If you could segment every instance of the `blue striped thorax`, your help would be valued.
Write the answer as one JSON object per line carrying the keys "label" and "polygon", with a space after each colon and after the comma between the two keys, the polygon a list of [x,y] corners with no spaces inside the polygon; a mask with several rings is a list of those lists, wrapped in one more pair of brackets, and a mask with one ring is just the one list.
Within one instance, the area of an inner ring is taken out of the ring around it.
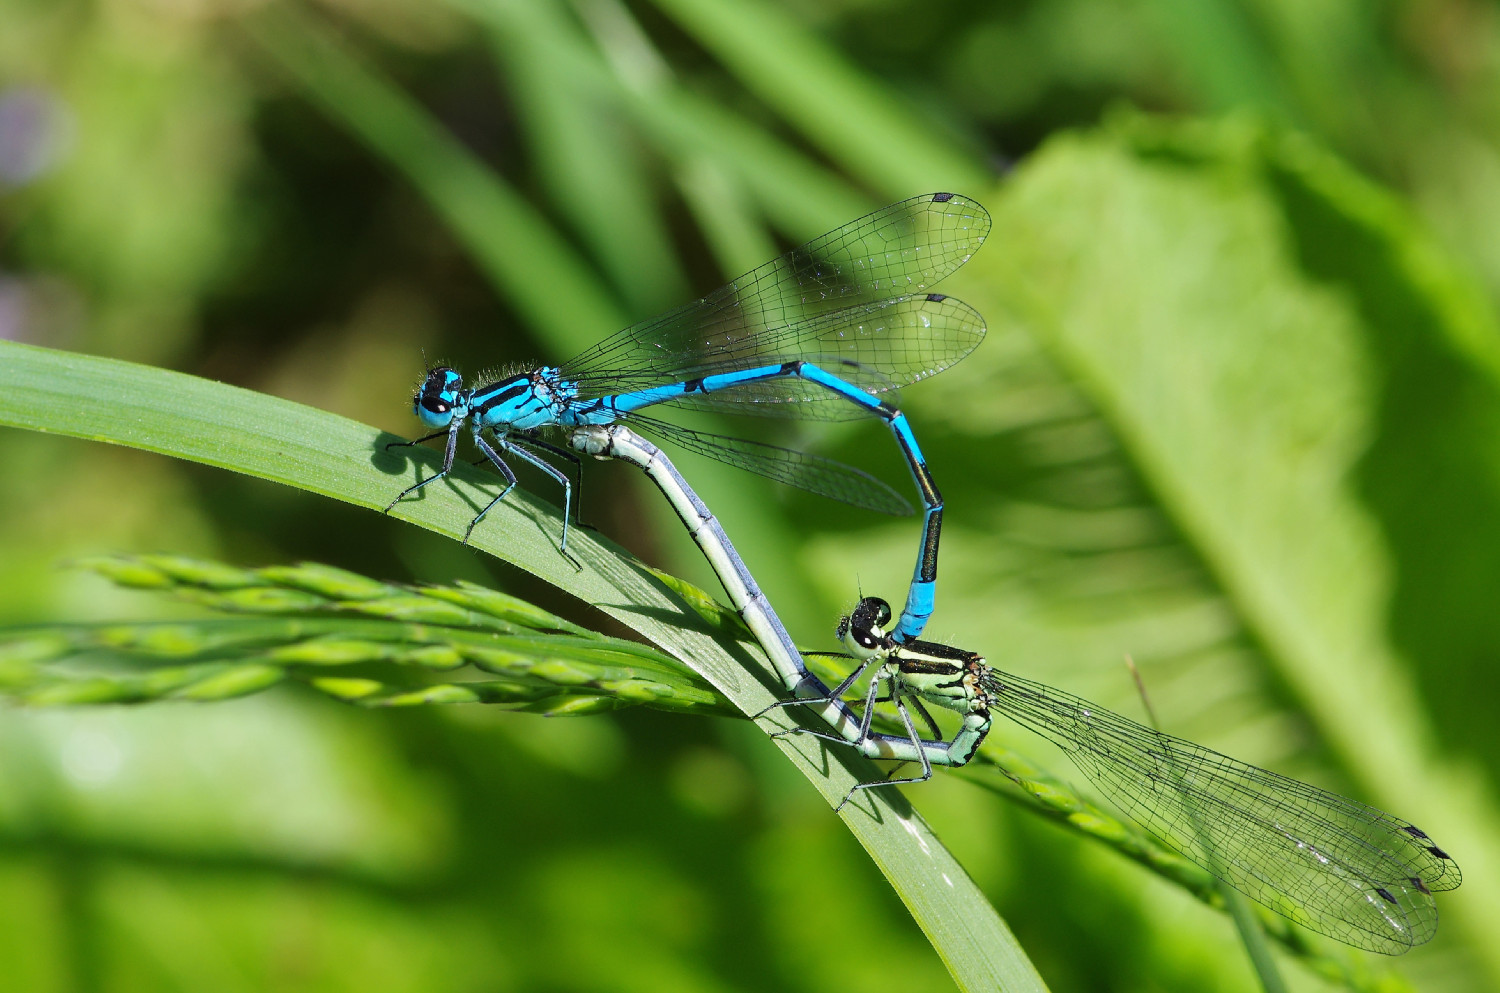
{"label": "blue striped thorax", "polygon": [[508,430],[527,431],[558,424],[569,400],[577,394],[576,387],[561,380],[557,369],[552,366],[511,376],[474,391],[470,402],[479,426]]}

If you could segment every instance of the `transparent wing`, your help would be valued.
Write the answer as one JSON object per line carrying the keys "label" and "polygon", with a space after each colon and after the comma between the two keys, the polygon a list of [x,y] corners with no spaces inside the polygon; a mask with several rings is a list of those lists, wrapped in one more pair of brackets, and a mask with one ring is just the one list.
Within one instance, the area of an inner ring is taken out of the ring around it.
{"label": "transparent wing", "polygon": [[1376,809],[1233,759],[1193,743],[1151,729],[1056,689],[996,671],[986,683],[992,708],[1058,744],[1107,797],[1169,847],[1262,904],[1312,930],[1371,951],[1395,955],[1432,938],[1438,914],[1431,893],[1458,887],[1462,878],[1457,864],[1417,827]]}
{"label": "transparent wing", "polygon": [[682,448],[783,483],[855,506],[892,515],[912,514],[912,505],[886,483],[858,469],[830,459],[745,439],[731,438],[693,430],[651,418],[631,415],[626,419],[632,428],[639,427]]}
{"label": "transparent wing", "polygon": [[[693,370],[745,368],[762,362],[817,358],[801,349],[818,347],[808,328],[830,315],[897,298],[922,299],[928,288],[963,264],[982,243],[990,228],[989,214],[975,202],[957,195],[929,194],[894,204],[824,235],[761,266],[696,301],[618,332],[563,365],[563,378],[578,382],[585,398],[678,380]],[[901,383],[914,379],[882,366],[882,361],[906,361],[914,369],[947,367],[978,344],[972,335],[946,339],[934,334],[922,361],[912,365],[902,350],[880,345],[863,350],[846,344],[838,353]]]}
{"label": "transparent wing", "polygon": [[[795,355],[871,394],[886,394],[937,373],[967,355],[983,338],[986,329],[981,315],[971,307],[953,298],[934,294],[920,297],[903,297],[850,308],[763,334],[756,342],[766,345],[766,352],[719,359],[673,370],[673,376],[685,380],[783,361]],[[788,375],[704,393],[693,393],[673,402],[678,405],[765,416],[792,416],[815,419],[845,419],[861,416],[865,411],[818,384]]]}

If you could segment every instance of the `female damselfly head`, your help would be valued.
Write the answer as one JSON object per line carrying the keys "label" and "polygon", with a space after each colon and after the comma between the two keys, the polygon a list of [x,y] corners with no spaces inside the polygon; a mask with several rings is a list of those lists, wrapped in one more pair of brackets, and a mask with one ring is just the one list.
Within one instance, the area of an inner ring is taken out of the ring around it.
{"label": "female damselfly head", "polygon": [[438,367],[429,371],[422,385],[414,394],[413,403],[414,413],[427,427],[438,430],[448,427],[456,415],[457,408],[466,407],[463,398],[463,383],[460,374],[448,367]]}
{"label": "female damselfly head", "polygon": [[836,630],[836,635],[857,658],[869,658],[882,653],[891,647],[892,643],[886,628],[893,616],[891,606],[884,600],[877,597],[865,597],[860,600],[852,612],[841,619]]}

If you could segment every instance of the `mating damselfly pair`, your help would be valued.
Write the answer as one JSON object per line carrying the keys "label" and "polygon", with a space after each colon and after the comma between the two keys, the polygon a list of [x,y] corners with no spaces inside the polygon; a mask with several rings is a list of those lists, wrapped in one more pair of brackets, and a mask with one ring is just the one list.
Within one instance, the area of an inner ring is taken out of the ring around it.
{"label": "mating damselfly pair", "polygon": [[[862,789],[926,780],[934,765],[964,766],[980,748],[997,712],[1057,743],[1106,796],[1163,843],[1254,899],[1312,929],[1366,949],[1395,954],[1431,938],[1438,918],[1431,893],[1460,885],[1458,865],[1419,828],[1377,810],[1153,730],[1063,692],[1001,672],[976,653],[917,640],[933,611],[942,500],[906,418],[889,399],[893,390],[944,370],[977,346],[986,329],[977,311],[928,288],[969,259],[989,230],[989,217],[977,203],[948,193],[905,200],[815,239],[692,303],[619,332],[573,360],[470,388],[449,368],[432,369],[413,400],[417,416],[446,442],[441,470],[401,492],[392,504],[450,472],[462,425],[507,484],[471,521],[470,532],[516,482],[502,455],[514,455],[544,470],[564,488],[563,553],[573,504],[571,481],[538,452],[577,459],[569,450],[636,463],[660,487],[696,540],[792,697],[776,707],[810,707],[829,729],[787,728],[852,746],[868,757],[920,764],[918,776],[856,784],[840,807]],[[880,598],[866,597],[838,626],[855,671],[832,691],[813,674],[716,519],[661,451],[630,429],[641,426],[692,451],[855,505],[894,513],[909,509],[896,492],[858,469],[802,452],[699,432],[644,416],[641,409],[663,403],[748,413],[830,417],[871,414],[888,423],[918,487],[925,510],[918,559],[900,618]],[[927,706],[958,713],[962,726],[951,738],[943,734]],[[877,703],[892,703],[898,720],[895,732],[876,729]],[[844,701],[862,673],[874,670],[861,702]],[[543,438],[544,431],[566,436],[567,449]],[[914,712],[931,736],[918,732]]]}
{"label": "mating damselfly pair", "polygon": [[904,414],[880,396],[941,372],[971,352],[985,336],[984,320],[971,306],[927,289],[965,263],[989,233],[990,217],[977,202],[939,192],[893,204],[786,253],[699,299],[618,332],[561,366],[538,368],[468,389],[457,372],[445,367],[431,370],[414,398],[414,410],[423,423],[447,439],[442,469],[401,492],[389,507],[451,471],[458,434],[467,421],[475,445],[506,480],[506,487],[470,522],[470,532],[516,482],[501,453],[518,457],[553,477],[564,489],[563,551],[572,501],[569,478],[531,450],[567,455],[544,438],[544,433],[622,422],[647,429],[689,450],[860,507],[900,515],[911,506],[890,487],[861,470],[799,451],[692,430],[640,413],[658,403],[747,414],[833,419],[870,414],[887,423],[916,482],[925,510],[919,554],[896,639],[919,636],[932,612],[943,502]]}

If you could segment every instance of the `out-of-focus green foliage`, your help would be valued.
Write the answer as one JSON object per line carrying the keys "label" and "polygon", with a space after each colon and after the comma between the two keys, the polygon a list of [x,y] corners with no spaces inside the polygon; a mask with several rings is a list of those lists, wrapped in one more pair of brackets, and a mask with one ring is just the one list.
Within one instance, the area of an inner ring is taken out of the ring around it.
{"label": "out-of-focus green foliage", "polygon": [[[1280,0],[776,3],[760,0],[370,2],[317,6],[20,1],[0,10],[0,336],[177,368],[413,434],[405,398],[427,355],[477,368],[562,358],[620,324],[673,304],[871,206],[930,189],[959,188],[995,213],[991,243],[945,288],[987,314],[991,338],[960,366],[903,397],[949,506],[933,635],[1131,713],[1121,656],[1133,656],[1168,729],[1410,816],[1459,857],[1470,885],[1443,898],[1439,937],[1395,965],[1420,990],[1488,991],[1500,983],[1498,740],[1492,732],[1500,559],[1496,299],[1500,294],[1500,17],[1473,0],[1378,5]],[[743,723],[635,711],[563,722],[475,707],[363,711],[287,686],[234,704],[0,714],[0,987],[22,989],[939,989],[944,966],[834,817]],[[55,565],[79,554],[162,551],[257,564],[314,559],[392,581],[479,581],[598,628],[597,616],[456,543],[343,504],[139,452],[11,430],[0,436],[0,619],[12,623],[142,620],[143,602]],[[1053,990],[1254,989],[1228,923],[1122,858],[969,788],[976,769],[907,792],[1003,913]],[[858,586],[894,597],[909,570],[914,531],[683,458],[800,641],[817,645]],[[585,466],[585,515],[651,563],[710,585],[671,514],[626,469]],[[862,465],[899,471],[879,430],[829,430],[790,436]],[[1323,982],[1288,962],[1294,990]]]}

